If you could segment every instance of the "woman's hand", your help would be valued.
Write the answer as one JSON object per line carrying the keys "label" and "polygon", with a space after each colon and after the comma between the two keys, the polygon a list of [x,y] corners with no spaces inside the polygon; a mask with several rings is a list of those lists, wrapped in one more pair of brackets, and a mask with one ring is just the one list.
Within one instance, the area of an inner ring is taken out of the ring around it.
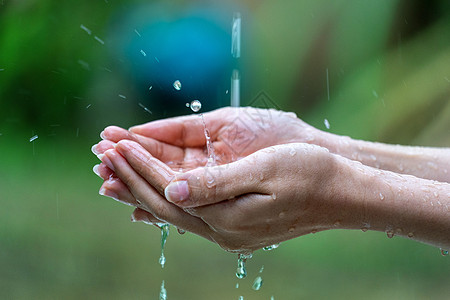
{"label": "woman's hand", "polygon": [[[233,108],[227,107],[203,114],[204,121],[211,137],[211,141],[215,151],[217,164],[225,164],[246,156],[259,150],[270,146],[295,142],[304,142],[313,140],[317,130],[298,119],[294,113],[287,113],[279,111],[251,108]],[[142,145],[153,156],[177,170],[182,169],[191,169],[205,165],[207,161],[206,139],[204,132],[204,125],[200,115],[192,115],[183,117],[179,117],[155,121],[143,125],[132,127],[129,131],[113,126],[108,127],[100,134],[104,140],[115,142],[125,139],[132,140]]]}
{"label": "woman's hand", "polygon": [[[219,166],[197,168],[184,173],[177,173],[155,158],[137,143],[123,140],[105,153],[101,160],[120,178],[121,185],[112,185],[106,188],[122,201],[138,207],[134,214],[135,219],[150,222],[164,221],[197,234],[215,242],[228,251],[248,252],[302,235],[332,228],[344,213],[338,209],[339,203],[332,193],[336,170],[333,155],[323,148],[306,144],[288,144],[271,147],[258,151],[238,161]],[[123,190],[124,185],[128,190]]]}

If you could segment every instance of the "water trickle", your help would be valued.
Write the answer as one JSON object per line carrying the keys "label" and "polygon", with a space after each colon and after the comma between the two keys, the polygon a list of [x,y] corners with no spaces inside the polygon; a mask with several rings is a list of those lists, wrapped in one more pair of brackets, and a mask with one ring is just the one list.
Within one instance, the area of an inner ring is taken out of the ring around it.
{"label": "water trickle", "polygon": [[165,284],[164,280],[163,280],[161,285],[159,297],[159,300],[166,300],[167,298],[167,290],[165,288],[164,284]]}
{"label": "water trickle", "polygon": [[161,232],[161,255],[159,259],[159,262],[162,268],[164,268],[166,260],[166,259],[164,255],[164,249],[169,233],[169,224],[160,224]]}
{"label": "water trickle", "polygon": [[445,250],[441,248],[440,251],[442,256],[449,256],[449,251],[447,250]]}
{"label": "water trickle", "polygon": [[389,238],[393,238],[394,236],[394,232],[392,231],[386,231],[387,237]]}
{"label": "water trickle", "polygon": [[202,106],[201,102],[198,100],[194,100],[190,103],[190,107],[193,112],[197,112],[200,111],[200,110]]}
{"label": "water trickle", "polygon": [[212,144],[210,134],[207,128],[206,129],[206,124],[204,120],[203,114],[200,114],[201,119],[203,124],[204,129],[204,133],[206,141],[207,150],[208,154],[207,162],[206,166],[215,166],[216,164],[216,160],[215,155],[214,148]]}
{"label": "water trickle", "polygon": [[262,277],[261,276],[257,276],[259,277],[256,277],[253,283],[252,288],[252,289],[256,291],[260,290],[261,287],[263,283]]}
{"label": "water trickle", "polygon": [[252,254],[247,254],[249,255],[243,254],[238,254],[238,264],[236,272],[236,277],[240,279],[242,279],[246,277],[247,276],[246,265],[246,261],[252,257]]}
{"label": "water trickle", "polygon": [[176,80],[173,84],[174,89],[178,91],[181,90],[182,86],[180,81],[178,80]]}
{"label": "water trickle", "polygon": [[264,247],[263,248],[264,251],[270,251],[278,248],[280,244],[279,242],[278,244],[276,244]]}

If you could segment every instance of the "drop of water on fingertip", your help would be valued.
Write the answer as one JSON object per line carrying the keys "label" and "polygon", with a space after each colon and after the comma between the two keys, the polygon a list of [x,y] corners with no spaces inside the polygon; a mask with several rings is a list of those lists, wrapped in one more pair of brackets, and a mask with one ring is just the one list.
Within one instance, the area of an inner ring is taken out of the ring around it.
{"label": "drop of water on fingertip", "polygon": [[264,247],[263,248],[264,251],[270,251],[278,248],[280,244],[279,242],[278,244],[276,244]]}
{"label": "drop of water on fingertip", "polygon": [[290,156],[295,156],[296,152],[297,151],[293,148],[291,148],[290,153],[289,151]]}
{"label": "drop of water on fingertip", "polygon": [[379,196],[382,201],[386,198],[385,197],[382,193],[379,193]]}

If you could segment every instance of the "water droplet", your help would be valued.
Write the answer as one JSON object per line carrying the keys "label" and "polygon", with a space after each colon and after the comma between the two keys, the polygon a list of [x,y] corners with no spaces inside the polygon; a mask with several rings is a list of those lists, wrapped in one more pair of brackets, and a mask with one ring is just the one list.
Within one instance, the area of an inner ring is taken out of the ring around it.
{"label": "water droplet", "polygon": [[271,196],[273,200],[276,200],[277,198],[276,194],[274,192]]}
{"label": "water droplet", "polygon": [[330,129],[330,124],[328,120],[326,119],[324,119],[324,124],[327,129]]}
{"label": "water droplet", "polygon": [[239,296],[238,300],[244,300],[244,297],[243,296]]}
{"label": "water droplet", "polygon": [[289,228],[288,232],[291,233],[293,233],[295,231],[295,227],[290,227],[292,228]]}
{"label": "water droplet", "polygon": [[164,268],[166,260],[165,256],[164,255],[164,249],[169,233],[169,224],[157,224],[161,229],[161,255],[159,259],[159,262],[162,268]]}
{"label": "water droplet", "polygon": [[335,227],[339,227],[341,224],[341,222],[339,221],[335,221],[337,222],[334,222],[333,226]]}
{"label": "water droplet", "polygon": [[237,290],[239,287],[239,283],[236,283],[236,286],[235,286]]}
{"label": "water droplet", "polygon": [[159,300],[166,300],[167,298],[167,291],[164,286],[165,283],[164,280],[163,280],[161,285],[159,297]]}
{"label": "water droplet", "polygon": [[140,52],[145,58],[147,55],[144,50],[141,49]]}
{"label": "water droplet", "polygon": [[260,267],[259,273],[262,273],[264,270],[264,265],[262,265],[261,269]]}
{"label": "water droplet", "polygon": [[244,258],[243,255],[239,254],[238,257],[238,266],[236,272],[236,276],[237,278],[242,279],[246,277],[247,276],[246,265],[245,267],[246,259],[248,258]]}
{"label": "water droplet", "polygon": [[32,142],[36,140],[37,138],[38,140],[38,135],[36,135],[32,136],[29,140],[29,142]]}
{"label": "water droplet", "polygon": [[407,238],[413,238],[414,237],[414,233],[410,232],[410,234],[409,232],[407,236],[409,237]]}
{"label": "water droplet", "polygon": [[387,237],[389,238],[393,238],[394,236],[394,232],[392,231],[386,231]]}
{"label": "water droplet", "polygon": [[198,100],[194,100],[190,103],[190,107],[192,111],[196,112],[200,111],[200,110],[202,106],[201,102]]}
{"label": "water droplet", "polygon": [[280,244],[279,242],[278,244],[276,244],[264,247],[263,248],[264,251],[270,251],[278,248]]}
{"label": "water droplet", "polygon": [[293,148],[291,148],[290,153],[289,151],[290,156],[294,156],[296,154],[296,150]]}
{"label": "water droplet", "polygon": [[257,276],[259,277],[256,277],[253,283],[252,288],[252,289],[256,291],[260,290],[261,287],[263,283],[263,281],[261,277],[262,276]]}
{"label": "water droplet", "polygon": [[311,232],[312,234],[316,234],[318,231],[315,229],[314,228]]}
{"label": "water droplet", "polygon": [[362,228],[361,229],[362,232],[367,232],[368,230],[368,228],[366,227],[364,227]]}
{"label": "water droplet", "polygon": [[176,80],[173,84],[174,89],[178,91],[181,90],[182,86],[180,81],[178,80]]}
{"label": "water droplet", "polygon": [[285,213],[284,212],[280,212],[278,216],[280,218],[284,218],[285,217]]}
{"label": "water droplet", "polygon": [[441,254],[441,255],[445,256],[449,256],[449,251],[447,250],[445,250],[441,248],[440,250]]}
{"label": "water droplet", "polygon": [[385,198],[385,197],[380,191],[379,195],[381,200],[384,200]]}
{"label": "water droplet", "polygon": [[186,231],[182,229],[177,227],[177,232],[182,235],[186,233]]}
{"label": "water droplet", "polygon": [[275,300],[274,296],[271,296],[271,300]]}

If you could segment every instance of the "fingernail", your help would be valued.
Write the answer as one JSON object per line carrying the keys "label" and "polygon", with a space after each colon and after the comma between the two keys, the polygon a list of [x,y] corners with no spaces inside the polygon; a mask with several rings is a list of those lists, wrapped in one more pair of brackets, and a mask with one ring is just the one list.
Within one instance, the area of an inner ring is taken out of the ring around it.
{"label": "fingernail", "polygon": [[185,201],[189,198],[189,189],[187,181],[183,180],[182,181],[178,181],[172,182],[165,188],[165,196],[169,202],[178,203]]}
{"label": "fingernail", "polygon": [[96,144],[92,146],[91,149],[92,153],[96,155],[100,154],[99,153],[96,149],[96,148],[98,144]]}
{"label": "fingernail", "polygon": [[111,161],[109,157],[108,156],[103,154],[101,158],[99,157],[103,163],[105,163],[108,167],[109,168],[113,171],[115,171],[114,166]]}
{"label": "fingernail", "polygon": [[101,177],[99,171],[99,164],[98,164],[93,167],[93,171],[97,176]]}
{"label": "fingernail", "polygon": [[112,198],[117,201],[119,201],[118,196],[118,195],[110,190],[103,187],[102,187],[99,192],[100,195]]}

